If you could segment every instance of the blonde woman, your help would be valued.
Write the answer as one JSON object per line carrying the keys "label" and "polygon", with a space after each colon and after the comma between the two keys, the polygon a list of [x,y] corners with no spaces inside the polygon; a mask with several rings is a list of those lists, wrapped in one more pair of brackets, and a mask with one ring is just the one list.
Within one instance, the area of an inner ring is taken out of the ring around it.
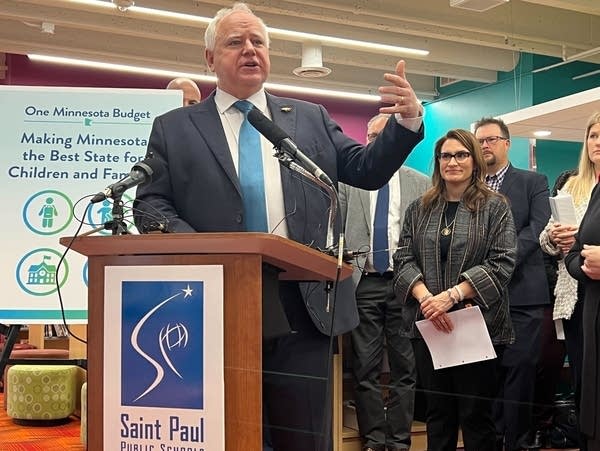
{"label": "blonde woman", "polygon": [[[575,208],[577,224],[562,224],[557,222],[551,217],[549,222],[540,236],[540,244],[543,251],[551,255],[562,257],[569,252],[575,241],[575,235],[579,229],[579,225],[588,207],[592,190],[596,185],[600,171],[600,111],[590,117],[586,126],[585,137],[581,152],[577,171],[565,180],[561,191],[572,195]],[[583,351],[583,295],[582,290],[577,281],[570,276],[562,258],[558,264],[558,277],[554,293],[556,298],[553,315],[554,320],[562,320],[565,334],[565,343],[575,388],[575,400],[578,410],[581,396],[581,382]],[[581,444],[581,449],[586,450],[585,439]],[[557,186],[561,181],[557,180]]]}

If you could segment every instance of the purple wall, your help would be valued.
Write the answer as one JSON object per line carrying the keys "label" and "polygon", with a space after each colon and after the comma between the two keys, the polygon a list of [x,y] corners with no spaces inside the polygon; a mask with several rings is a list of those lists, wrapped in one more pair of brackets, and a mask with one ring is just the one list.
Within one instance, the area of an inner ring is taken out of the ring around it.
{"label": "purple wall", "polygon": [[[8,68],[5,80],[0,80],[0,84],[9,85],[38,86],[95,87],[126,88],[152,88],[163,89],[171,79],[158,76],[142,75],[72,66],[65,66],[57,64],[31,61],[24,55],[6,54],[6,64]],[[377,113],[378,104],[359,102],[354,102],[328,98],[308,97],[304,96],[299,98],[324,105],[330,114],[342,127],[346,134],[361,142],[365,141],[367,121]],[[208,96],[214,88],[213,84],[198,83],[204,97]],[[286,96],[288,94],[271,91],[275,94]]]}

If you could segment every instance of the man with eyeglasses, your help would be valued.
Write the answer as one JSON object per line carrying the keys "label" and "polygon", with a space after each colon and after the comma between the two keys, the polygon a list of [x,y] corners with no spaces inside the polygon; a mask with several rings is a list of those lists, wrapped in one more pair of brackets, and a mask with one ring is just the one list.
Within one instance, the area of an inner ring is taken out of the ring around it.
{"label": "man with eyeglasses", "polygon": [[511,165],[508,156],[510,145],[510,136],[508,128],[502,120],[491,118],[481,118],[475,125],[475,134],[481,146],[487,165],[486,182],[490,188],[505,195],[510,203],[518,238],[518,250],[516,266],[509,288],[511,318],[516,338],[515,343],[506,346],[502,355],[498,355],[498,401],[495,407],[495,416],[498,450],[502,450],[502,439],[506,451],[521,450],[531,425],[536,376],[536,367],[541,350],[541,338],[544,307],[550,304],[549,292],[543,256],[539,243],[539,236],[550,216],[548,181],[546,176],[530,171],[518,169]]}
{"label": "man with eyeglasses", "polygon": [[[343,184],[339,185],[340,208],[348,248],[354,250],[372,250],[357,257],[354,263],[353,280],[360,323],[351,331],[352,353],[352,368],[358,425],[364,451],[401,451],[410,449],[416,378],[414,356],[410,340],[398,334],[403,305],[395,300],[392,282],[393,272],[392,255],[397,248],[404,218],[404,212],[410,203],[422,195],[430,185],[429,178],[420,172],[403,166],[393,174],[387,185],[376,191],[367,191]],[[378,114],[367,123],[367,143],[373,142],[382,131],[390,118],[390,114]],[[384,357],[386,349],[390,368],[389,395],[384,401],[380,379]],[[384,234],[383,245],[377,240],[380,224]]]}

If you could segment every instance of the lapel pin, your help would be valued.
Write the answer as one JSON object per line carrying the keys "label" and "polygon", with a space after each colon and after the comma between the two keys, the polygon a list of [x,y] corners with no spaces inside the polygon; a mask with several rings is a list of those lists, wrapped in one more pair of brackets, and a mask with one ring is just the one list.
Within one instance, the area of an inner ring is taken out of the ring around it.
{"label": "lapel pin", "polygon": [[291,112],[292,111],[292,107],[290,106],[282,106],[281,109],[282,112],[287,113]]}

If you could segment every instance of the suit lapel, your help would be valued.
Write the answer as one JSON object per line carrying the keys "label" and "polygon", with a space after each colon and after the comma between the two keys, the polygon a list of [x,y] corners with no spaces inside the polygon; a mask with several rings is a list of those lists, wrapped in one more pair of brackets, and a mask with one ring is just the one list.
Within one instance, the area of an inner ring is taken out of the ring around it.
{"label": "suit lapel", "polygon": [[371,227],[372,227],[371,223],[370,204],[370,192],[365,190],[358,190],[358,193],[363,215],[369,235],[372,233]]}
{"label": "suit lapel", "polygon": [[511,163],[508,168],[499,191],[501,193],[510,198],[510,193],[514,185],[513,180],[515,176],[515,172]]}
{"label": "suit lapel", "polygon": [[296,125],[297,111],[296,106],[286,101],[288,99],[283,99],[272,95],[266,92],[267,103],[273,122],[289,134],[292,140],[296,141]]}
{"label": "suit lapel", "polygon": [[213,154],[220,165],[240,195],[241,193],[239,181],[232,158],[231,154],[215,102],[213,93],[207,100],[194,107],[190,115],[190,119],[206,144],[208,148]]}
{"label": "suit lapel", "polygon": [[[285,99],[279,98],[266,92],[267,103],[271,116],[273,122],[286,132],[294,141],[296,133],[296,119],[297,115],[296,106]],[[291,235],[294,235],[294,227],[296,223],[295,216],[301,216],[295,195],[302,192],[302,185],[301,176],[297,174],[293,176],[291,171],[283,168],[280,172],[284,199],[284,204],[286,215],[290,214],[291,212],[296,211],[296,215],[288,220],[288,226]]]}

